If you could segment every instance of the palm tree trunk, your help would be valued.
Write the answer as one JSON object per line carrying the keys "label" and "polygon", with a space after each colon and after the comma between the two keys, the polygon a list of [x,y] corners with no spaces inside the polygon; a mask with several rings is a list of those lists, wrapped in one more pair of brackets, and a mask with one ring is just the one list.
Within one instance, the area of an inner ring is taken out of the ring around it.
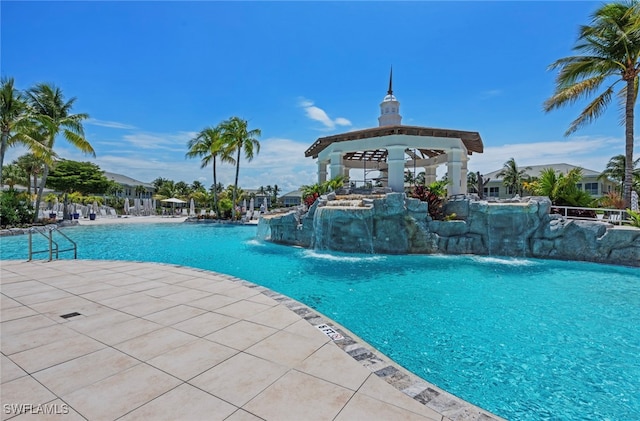
{"label": "palm tree trunk", "polygon": [[631,208],[631,190],[633,179],[633,158],[634,136],[634,116],[635,90],[635,78],[630,78],[627,82],[626,94],[625,127],[625,165],[624,188],[623,198],[625,208]]}
{"label": "palm tree trunk", "polygon": [[241,145],[238,145],[238,149],[236,165],[235,181],[234,186],[234,190],[232,195],[233,199],[232,208],[232,220],[234,220],[235,222],[236,216],[236,203],[237,189],[239,174],[239,166],[241,153],[241,149],[242,149]]}
{"label": "palm tree trunk", "polygon": [[36,199],[35,208],[34,223],[38,221],[39,208],[42,198],[43,193],[48,175],[49,170],[49,166],[45,162],[43,173],[38,191]]}
{"label": "palm tree trunk", "polygon": [[0,155],[0,190],[3,186],[2,175],[2,171],[4,160],[5,151],[7,146],[9,133],[4,131],[3,131],[1,136]]}
{"label": "palm tree trunk", "polygon": [[216,213],[216,219],[219,219],[220,215],[217,197],[217,184],[216,163],[216,159],[214,156],[213,161],[213,206]]}

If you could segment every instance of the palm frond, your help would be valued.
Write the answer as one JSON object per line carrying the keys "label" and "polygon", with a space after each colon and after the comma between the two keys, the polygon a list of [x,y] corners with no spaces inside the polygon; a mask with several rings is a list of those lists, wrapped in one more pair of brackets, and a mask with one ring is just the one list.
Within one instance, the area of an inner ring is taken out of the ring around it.
{"label": "palm frond", "polygon": [[572,104],[579,100],[589,96],[599,89],[606,76],[596,76],[582,81],[569,86],[559,88],[554,95],[545,101],[544,105],[544,109],[547,113],[552,110],[568,104]]}
{"label": "palm frond", "polygon": [[610,86],[606,91],[594,99],[583,111],[578,118],[573,121],[565,133],[565,136],[568,136],[576,131],[580,128],[590,123],[599,117],[605,110],[608,104],[610,103],[613,91],[613,86]]}

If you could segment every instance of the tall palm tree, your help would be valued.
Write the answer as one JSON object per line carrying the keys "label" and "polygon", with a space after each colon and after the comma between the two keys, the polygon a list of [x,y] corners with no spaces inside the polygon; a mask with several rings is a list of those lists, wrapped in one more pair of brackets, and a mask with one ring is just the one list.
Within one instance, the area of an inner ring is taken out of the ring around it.
{"label": "tall palm tree", "polygon": [[514,158],[510,158],[506,163],[505,161],[503,168],[496,176],[503,178],[503,184],[513,192],[514,192],[522,196],[523,192],[523,184],[529,177],[526,173],[526,171],[531,169],[529,166],[523,169],[519,169],[516,163]]}
{"label": "tall palm tree", "polygon": [[256,129],[248,130],[248,122],[235,116],[221,123],[222,135],[224,142],[229,148],[237,151],[236,161],[235,165],[236,167],[234,187],[232,201],[233,205],[232,210],[232,218],[234,221],[236,217],[237,191],[241,153],[244,152],[245,159],[250,162],[260,150],[260,142],[255,138],[261,136],[261,129]]}
{"label": "tall palm tree", "polygon": [[[217,170],[216,166],[218,156],[221,162],[235,164],[235,160],[231,156],[232,151],[224,142],[222,135],[222,130],[220,126],[215,127],[208,127],[200,131],[197,136],[190,140],[187,145],[189,150],[186,154],[186,158],[192,158],[201,157],[201,168],[205,168],[207,165],[212,164],[213,178],[213,185],[217,186]],[[212,189],[213,197],[213,206],[217,215],[221,215],[218,204],[218,193],[217,189]]]}
{"label": "tall palm tree", "polygon": [[50,84],[40,83],[27,91],[27,99],[33,113],[32,118],[46,134],[45,146],[49,149],[49,155],[45,162],[35,205],[35,218],[37,219],[39,207],[50,168],[50,159],[54,152],[53,148],[57,135],[61,133],[70,143],[84,153],[89,154],[95,157],[95,151],[84,135],[82,121],[90,117],[84,113],[74,114],[70,113],[77,98],[72,98],[66,101],[60,88]]}
{"label": "tall palm tree", "polygon": [[573,49],[580,54],[560,59],[550,65],[550,69],[560,69],[556,81],[555,93],[543,104],[546,112],[588,97],[596,93],[605,81],[611,81],[607,88],[590,102],[578,117],[570,125],[565,134],[569,135],[602,115],[611,100],[616,83],[622,82],[622,86],[617,93],[624,110],[625,138],[625,152],[626,162],[623,193],[626,206],[630,206],[631,199],[633,151],[634,141],[634,107],[637,99],[638,77],[640,70],[640,3],[636,0],[609,3],[602,6],[593,13],[591,25],[581,26],[577,44]]}
{"label": "tall palm tree", "polygon": [[[33,126],[30,120],[30,110],[22,93],[14,87],[14,78],[3,77],[0,82],[0,129],[1,133],[0,150],[0,169],[4,164],[4,158],[7,148],[16,143],[22,143],[34,152],[40,155],[46,155],[49,151],[44,145],[31,137],[29,131]],[[2,185],[2,176],[0,170],[0,185]]]}

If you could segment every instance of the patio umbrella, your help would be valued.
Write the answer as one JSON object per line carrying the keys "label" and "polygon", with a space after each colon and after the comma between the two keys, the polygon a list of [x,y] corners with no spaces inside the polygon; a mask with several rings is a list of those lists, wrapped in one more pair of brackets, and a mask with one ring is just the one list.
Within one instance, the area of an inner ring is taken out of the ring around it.
{"label": "patio umbrella", "polygon": [[246,199],[243,199],[242,206],[242,213],[246,213],[247,211],[247,204]]}
{"label": "patio umbrella", "polygon": [[268,205],[267,198],[265,195],[264,200],[264,210],[265,212],[268,211]]}
{"label": "patio umbrella", "polygon": [[251,198],[249,204],[249,208],[251,211],[252,213],[255,209],[254,202],[254,198]]}
{"label": "patio umbrella", "polygon": [[189,216],[195,216],[195,203],[193,198],[192,197],[190,201],[189,212]]}
{"label": "patio umbrella", "polygon": [[128,215],[129,214],[130,206],[129,198],[126,198],[124,204],[124,213]]}
{"label": "patio umbrella", "polygon": [[186,202],[180,199],[172,197],[172,198],[160,200],[163,202],[167,203],[171,203],[172,207],[172,213],[174,213],[175,204],[178,203],[178,204],[182,204],[186,203]]}

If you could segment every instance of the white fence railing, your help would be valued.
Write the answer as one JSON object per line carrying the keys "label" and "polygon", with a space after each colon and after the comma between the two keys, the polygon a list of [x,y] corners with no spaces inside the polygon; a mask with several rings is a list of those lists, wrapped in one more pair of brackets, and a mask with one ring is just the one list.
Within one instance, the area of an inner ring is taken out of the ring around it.
{"label": "white fence railing", "polygon": [[631,222],[626,210],[616,209],[593,208],[562,206],[555,206],[551,205],[551,214],[559,214],[570,219],[589,220],[593,220],[607,222],[617,225],[621,225],[625,222]]}

